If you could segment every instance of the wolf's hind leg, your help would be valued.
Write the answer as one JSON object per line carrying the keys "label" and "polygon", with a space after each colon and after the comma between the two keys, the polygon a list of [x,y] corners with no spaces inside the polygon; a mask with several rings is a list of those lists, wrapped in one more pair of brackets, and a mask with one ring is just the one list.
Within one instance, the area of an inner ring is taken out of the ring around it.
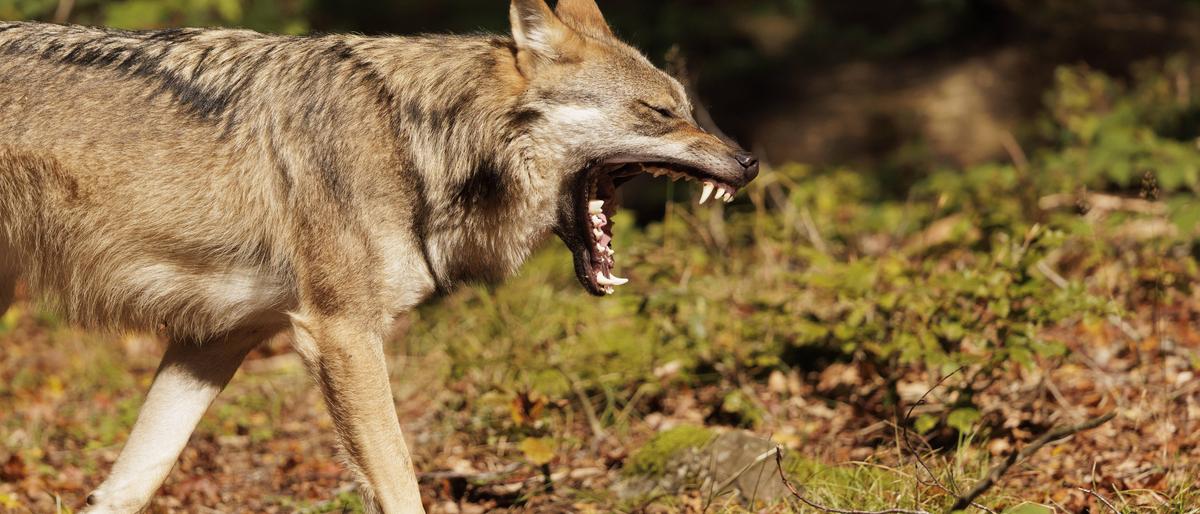
{"label": "wolf's hind leg", "polygon": [[162,361],[128,441],[119,456],[108,478],[88,499],[87,513],[135,513],[144,508],[170,472],[199,420],[219,393],[233,376],[248,352],[264,340],[266,334],[259,333],[209,341],[201,345],[191,341],[172,341]]}

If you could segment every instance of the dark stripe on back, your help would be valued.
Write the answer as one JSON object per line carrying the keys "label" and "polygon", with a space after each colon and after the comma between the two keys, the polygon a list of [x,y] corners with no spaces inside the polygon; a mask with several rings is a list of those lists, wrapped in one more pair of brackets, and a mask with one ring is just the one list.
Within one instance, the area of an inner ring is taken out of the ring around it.
{"label": "dark stripe on back", "polygon": [[[157,87],[151,92],[152,96],[167,94],[189,114],[207,120],[218,118],[227,112],[252,77],[254,69],[242,70],[243,76],[231,87],[214,90],[201,85],[194,79],[203,71],[202,67],[208,54],[204,54],[191,78],[163,66],[163,61],[173,45],[192,40],[199,31],[187,29],[170,29],[156,32],[136,33],[106,31],[86,41],[66,43],[54,39],[58,34],[37,33],[0,44],[0,54],[41,58],[72,66],[111,70],[124,77],[135,77],[157,82]],[[115,41],[117,35],[141,39],[135,43]],[[43,44],[38,52],[38,42]],[[5,30],[14,26],[0,27]]]}

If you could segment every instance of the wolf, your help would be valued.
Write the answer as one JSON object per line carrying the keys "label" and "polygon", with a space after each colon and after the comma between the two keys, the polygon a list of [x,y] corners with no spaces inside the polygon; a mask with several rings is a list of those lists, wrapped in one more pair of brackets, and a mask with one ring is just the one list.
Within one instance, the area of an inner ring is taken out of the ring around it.
{"label": "wolf", "polygon": [[369,506],[386,513],[423,512],[420,490],[392,397],[382,342],[396,318],[426,300],[467,282],[500,280],[515,272],[536,245],[555,234],[571,250],[579,282],[591,295],[607,296],[629,280],[616,276],[611,221],[618,208],[617,187],[644,173],[697,182],[702,200],[731,201],[760,171],[756,157],[697,126],[685,88],[615,36],[594,0],[511,0],[511,35],[380,37],[349,35],[286,37],[241,30],[183,29],[138,32],[0,21],[0,312],[10,305],[17,280],[77,325],[90,329],[155,331],[170,342],[127,443],[105,481],[87,498],[86,513],[127,513],[144,508],[170,471],[200,418],[255,345],[286,332],[323,394],[344,454]]}

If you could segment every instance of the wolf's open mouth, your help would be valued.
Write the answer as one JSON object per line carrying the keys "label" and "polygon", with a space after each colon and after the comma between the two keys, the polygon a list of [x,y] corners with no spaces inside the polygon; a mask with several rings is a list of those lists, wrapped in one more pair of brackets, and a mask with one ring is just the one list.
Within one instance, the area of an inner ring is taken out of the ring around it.
{"label": "wolf's open mouth", "polygon": [[685,179],[703,184],[700,200],[702,205],[712,198],[729,203],[733,199],[739,188],[723,182],[702,171],[675,164],[661,163],[611,163],[597,165],[585,171],[584,186],[577,208],[582,240],[589,243],[577,257],[577,270],[580,280],[589,291],[596,295],[613,294],[617,286],[627,284],[630,280],[614,275],[615,252],[612,246],[613,220],[619,206],[616,192],[619,187],[640,174],[648,174],[658,177],[666,176],[674,180]]}

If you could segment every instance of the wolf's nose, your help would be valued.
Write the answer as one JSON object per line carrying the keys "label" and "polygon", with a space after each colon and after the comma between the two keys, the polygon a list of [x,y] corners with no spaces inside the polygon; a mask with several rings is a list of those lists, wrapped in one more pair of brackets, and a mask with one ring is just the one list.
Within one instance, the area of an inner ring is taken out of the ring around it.
{"label": "wolf's nose", "polygon": [[746,171],[748,181],[757,177],[759,170],[759,160],[753,154],[747,153],[740,153],[735,155],[735,159]]}

